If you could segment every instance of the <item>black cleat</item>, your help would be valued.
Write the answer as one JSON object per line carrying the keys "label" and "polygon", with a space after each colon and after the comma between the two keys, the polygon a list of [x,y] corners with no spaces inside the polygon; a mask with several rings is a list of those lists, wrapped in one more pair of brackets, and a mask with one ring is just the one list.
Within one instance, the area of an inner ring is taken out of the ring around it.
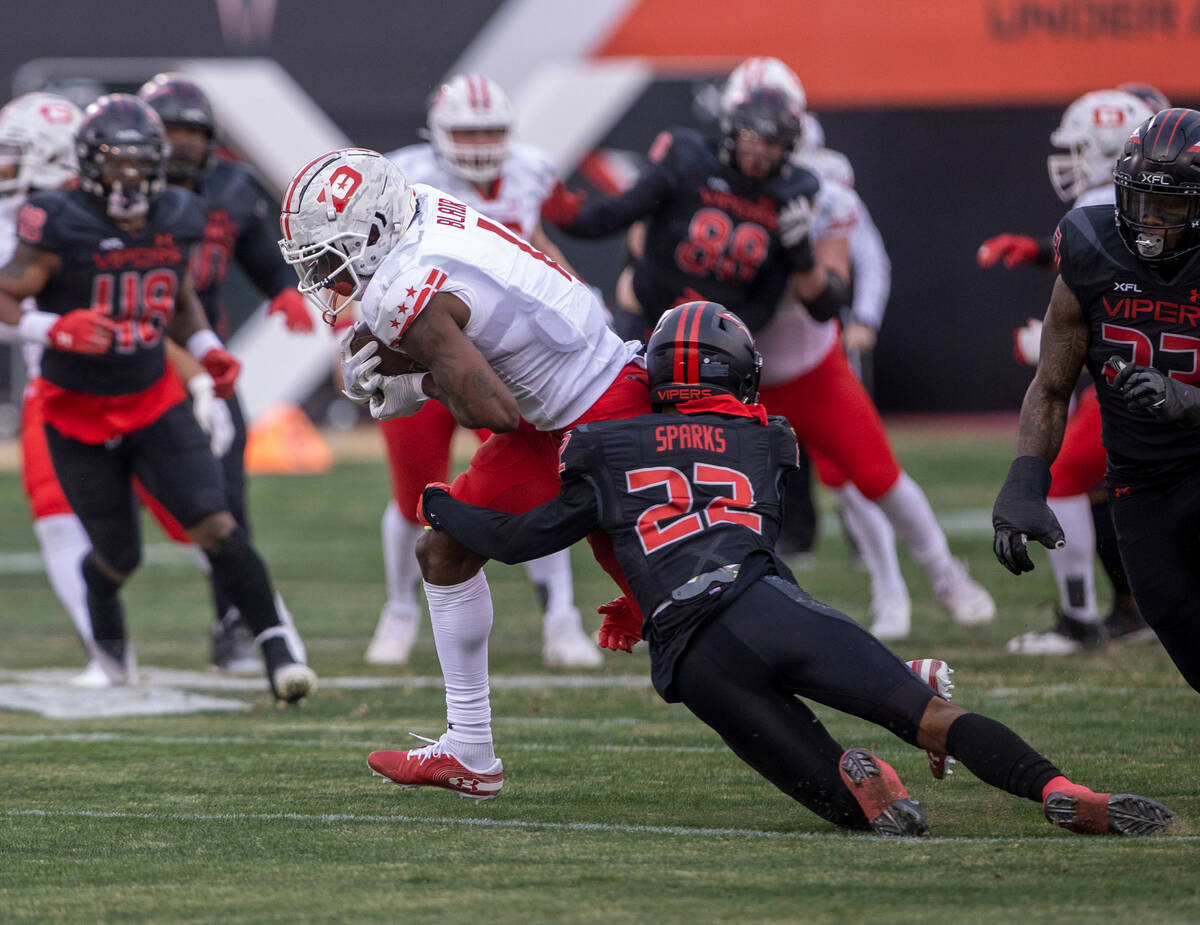
{"label": "black cleat", "polygon": [[1155,834],[1169,828],[1178,818],[1174,812],[1152,799],[1132,794],[1070,794],[1063,792],[1051,792],[1044,801],[1044,814],[1051,823],[1082,834],[1147,835]]}
{"label": "black cleat", "polygon": [[839,771],[844,783],[858,802],[875,834],[890,837],[910,837],[929,836],[930,830],[926,818],[918,803],[910,798],[894,769],[863,747],[844,752],[839,764]]}
{"label": "black cleat", "polygon": [[263,670],[263,662],[254,639],[254,634],[242,618],[237,608],[230,608],[221,619],[213,623],[211,639],[211,659],[213,667],[218,670],[233,673],[257,673]]}
{"label": "black cleat", "polygon": [[1114,642],[1128,643],[1152,640],[1156,638],[1154,632],[1146,623],[1136,605],[1120,604],[1114,603],[1113,608],[1104,620],[1104,626],[1110,639]]}

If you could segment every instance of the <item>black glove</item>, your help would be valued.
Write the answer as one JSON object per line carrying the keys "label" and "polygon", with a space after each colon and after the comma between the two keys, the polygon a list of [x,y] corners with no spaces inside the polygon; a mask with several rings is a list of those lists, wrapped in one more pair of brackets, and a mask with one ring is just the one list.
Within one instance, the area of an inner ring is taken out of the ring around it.
{"label": "black glove", "polygon": [[1061,548],[1066,542],[1060,525],[1045,500],[1051,483],[1050,467],[1040,457],[1023,456],[1014,460],[1006,480],[998,495],[993,509],[994,551],[1001,564],[1015,574],[1033,570],[1034,566],[1027,552],[1026,539],[1031,538],[1039,541],[1048,548]]}
{"label": "black glove", "polygon": [[1113,380],[1113,387],[1120,390],[1130,410],[1148,412],[1160,421],[1200,427],[1200,389],[1176,380],[1154,367],[1125,365]]}

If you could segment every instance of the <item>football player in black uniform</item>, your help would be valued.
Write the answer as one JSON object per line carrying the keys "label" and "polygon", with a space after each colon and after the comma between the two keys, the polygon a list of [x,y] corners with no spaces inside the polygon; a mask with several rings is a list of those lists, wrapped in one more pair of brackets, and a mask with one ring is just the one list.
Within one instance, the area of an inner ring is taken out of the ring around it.
{"label": "football player in black uniform", "polygon": [[[910,744],[952,755],[982,779],[1008,792],[1042,802],[1048,820],[1077,832],[1126,834],[1155,832],[1174,821],[1170,810],[1147,798],[1124,794],[1098,794],[1070,780],[1002,723],[951,705],[855,621],[806,595],[774,553],[784,480],[795,468],[796,442],[788,425],[756,404],[760,361],[746,325],[719,305],[696,301],[666,312],[650,339],[646,355],[654,414],[626,420],[581,425],[566,435],[561,448],[562,489],[555,499],[520,517],[463,504],[438,485],[426,488],[421,505],[426,520],[483,556],[514,562],[568,546],[598,526],[607,533],[646,619],[644,625],[608,623],[601,644],[624,649],[644,634],[649,643],[654,687],[667,702],[681,702],[720,734],[734,752],[786,793],[837,825],[891,835],[927,835],[927,822],[891,768],[864,748],[844,750],[798,697],[808,698],[881,725]],[[404,783],[409,752],[375,752],[367,759],[375,772]]]}
{"label": "football player in black uniform", "polygon": [[[116,94],[96,100],[87,110],[76,137],[80,174],[80,188],[32,195],[18,213],[19,249],[0,273],[0,321],[17,325],[23,338],[46,345],[42,366],[46,434],[55,471],[71,506],[83,523],[94,549],[82,562],[96,657],[115,682],[128,681],[134,672],[118,590],[140,561],[141,547],[132,483],[135,475],[206,553],[216,583],[238,607],[260,641],[272,690],[280,701],[297,702],[314,688],[317,676],[303,663],[302,645],[289,620],[281,620],[264,563],[230,513],[209,441],[188,407],[182,385],[165,363],[164,336],[185,346],[213,378],[219,397],[230,395],[239,366],[207,324],[186,272],[189,252],[202,239],[207,215],[199,199],[185,190],[163,187],[167,144],[161,120],[152,109],[132,95]],[[20,300],[36,296],[39,310],[21,313]]]}
{"label": "football player in black uniform", "polygon": [[[221,294],[231,262],[236,262],[263,295],[270,299],[267,315],[280,314],[291,331],[312,332],[313,323],[303,297],[295,287],[295,274],[282,259],[277,246],[276,207],[248,168],[213,154],[216,125],[211,104],[203,90],[194,82],[177,74],[161,73],[145,83],[137,95],[162,118],[171,149],[166,163],[167,182],[195,192],[207,206],[208,218],[202,242],[193,250],[189,266],[192,282],[212,329],[223,332],[229,329]],[[213,586],[216,611],[212,640],[212,661],[217,668],[243,670],[257,662],[251,632],[216,582]],[[251,532],[246,508],[244,457],[247,429],[236,391],[226,401],[236,433],[229,448],[220,458],[228,509],[248,536]]]}
{"label": "football player in black uniform", "polygon": [[651,166],[630,189],[616,197],[584,205],[562,229],[577,237],[604,237],[645,219],[645,242],[633,265],[632,289],[648,331],[670,307],[702,297],[717,301],[739,314],[754,332],[766,323],[789,284],[817,319],[835,317],[848,302],[846,282],[814,260],[809,234],[818,179],[807,171],[789,163],[789,156],[800,137],[802,116],[779,89],[758,87],[722,114],[720,139],[709,140],[691,129],[676,129],[659,135],[650,151]]}
{"label": "football player in black uniform", "polygon": [[1108,462],[1106,480],[1121,556],[1140,610],[1189,684],[1200,692],[1200,388],[1200,228],[1200,112],[1174,107],[1160,112],[1134,130],[1116,164],[1117,205],[1073,209],[1063,218],[1054,237],[1059,273],[1045,317],[1038,370],[1022,404],[1016,458],[993,509],[995,555],[1015,575],[1033,568],[1025,543],[1031,538],[1052,549],[1063,541],[1063,532],[1045,500],[1050,480],[1049,467],[1060,448],[1071,392],[1084,364],[1096,383]]}

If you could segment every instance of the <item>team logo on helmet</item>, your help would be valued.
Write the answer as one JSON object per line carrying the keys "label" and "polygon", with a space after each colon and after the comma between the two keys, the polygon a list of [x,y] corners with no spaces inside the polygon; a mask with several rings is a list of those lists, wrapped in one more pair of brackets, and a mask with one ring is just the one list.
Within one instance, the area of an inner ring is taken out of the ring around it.
{"label": "team logo on helmet", "polygon": [[341,165],[331,175],[326,188],[321,190],[317,197],[318,202],[326,202],[326,189],[330,192],[333,207],[339,213],[343,211],[347,203],[362,183],[362,174],[347,165]]}

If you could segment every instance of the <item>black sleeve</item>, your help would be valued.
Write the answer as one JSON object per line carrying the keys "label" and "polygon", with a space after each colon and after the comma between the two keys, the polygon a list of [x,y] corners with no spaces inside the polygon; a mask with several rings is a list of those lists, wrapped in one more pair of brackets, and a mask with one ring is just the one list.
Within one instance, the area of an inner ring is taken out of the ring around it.
{"label": "black sleeve", "polygon": [[558,497],[522,515],[513,515],[464,503],[453,498],[443,489],[427,489],[422,500],[422,509],[426,518],[435,529],[444,531],[476,553],[509,564],[514,564],[541,557],[568,547],[599,526],[600,516],[595,490],[586,479],[572,478],[564,481]]}
{"label": "black sleeve", "polygon": [[278,244],[279,235],[278,214],[268,197],[256,181],[251,180],[247,185],[246,195],[254,198],[247,223],[239,235],[235,249],[235,260],[263,295],[269,298],[274,296],[282,290],[296,285],[296,274],[283,260]]}
{"label": "black sleeve", "polygon": [[626,228],[639,219],[655,211],[670,198],[674,185],[670,171],[663,164],[652,164],[631,188],[621,194],[584,205],[569,224],[560,226],[561,230],[571,236],[583,238],[596,238],[608,236]]}

